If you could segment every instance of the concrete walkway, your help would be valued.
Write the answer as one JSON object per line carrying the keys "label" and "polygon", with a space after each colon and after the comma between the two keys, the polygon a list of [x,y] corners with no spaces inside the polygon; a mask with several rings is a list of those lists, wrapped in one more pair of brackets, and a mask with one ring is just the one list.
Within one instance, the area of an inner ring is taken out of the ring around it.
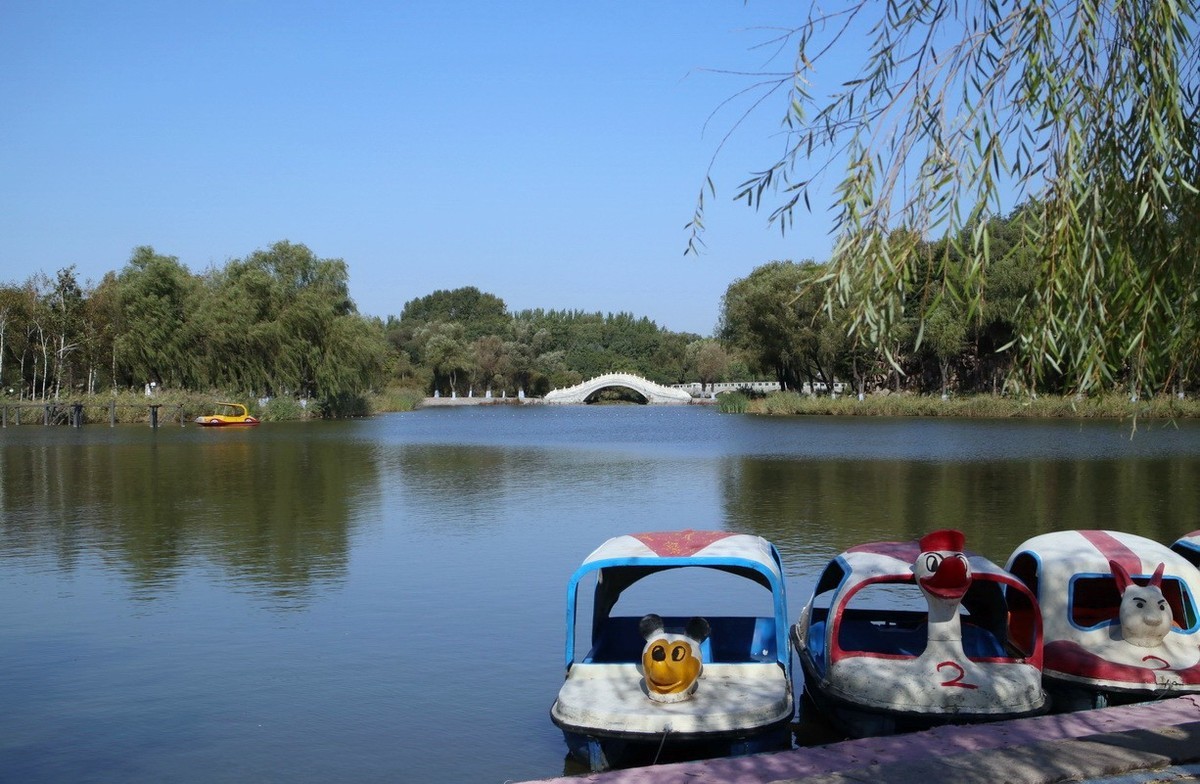
{"label": "concrete walkway", "polygon": [[1195,780],[1200,760],[1200,696],[1185,696],[1156,702],[980,725],[944,727],[906,735],[863,739],[769,754],[621,770],[583,776],[541,780],[561,784],[794,784],[848,784],[852,782],[876,784],[1004,784],[1049,784],[1053,782],[1091,780],[1115,784]]}

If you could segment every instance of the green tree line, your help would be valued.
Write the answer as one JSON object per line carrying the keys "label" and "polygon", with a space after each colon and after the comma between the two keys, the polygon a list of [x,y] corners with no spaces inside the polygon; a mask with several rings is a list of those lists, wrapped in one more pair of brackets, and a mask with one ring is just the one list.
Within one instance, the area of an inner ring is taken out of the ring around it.
{"label": "green tree line", "polygon": [[[717,337],[749,359],[751,369],[772,374],[785,389],[802,390],[804,385],[844,381],[860,394],[880,388],[934,394],[999,394],[1009,391],[1073,394],[1079,390],[1077,369],[1057,363],[1041,352],[1023,350],[1022,341],[1037,328],[1040,311],[1029,304],[1039,295],[1041,252],[1029,223],[1038,219],[1036,206],[1024,205],[1009,216],[966,227],[962,232],[988,245],[991,259],[987,272],[985,295],[975,304],[953,295],[971,273],[971,260],[963,250],[971,241],[962,235],[926,242],[910,231],[896,230],[878,240],[883,253],[902,253],[917,260],[892,294],[886,328],[875,331],[856,329],[853,306],[829,295],[833,282],[825,264],[775,260],[730,285],[723,301]],[[1181,313],[1172,327],[1172,372],[1143,393],[1195,393],[1200,365],[1200,321],[1193,309]],[[1091,393],[1123,391],[1137,397],[1137,369],[1128,365],[1108,383],[1087,388]]]}
{"label": "green tree line", "polygon": [[362,410],[361,398],[373,392],[407,388],[417,395],[485,393],[538,395],[609,371],[630,371],[665,384],[700,378],[708,382],[744,371],[715,340],[665,330],[646,317],[559,310],[509,311],[501,298],[471,287],[435,292],[404,303],[400,315],[383,319],[361,315],[349,295],[349,272],[344,260],[318,258],[306,246],[285,241],[197,274],[174,258],[140,246],[120,271],[107,273],[98,283],[80,284],[73,266],[60,270],[53,279],[41,272],[20,283],[0,284],[0,383],[8,397],[23,400],[64,400],[80,394],[141,390],[144,386],[258,398],[283,396],[314,401],[325,414]]}

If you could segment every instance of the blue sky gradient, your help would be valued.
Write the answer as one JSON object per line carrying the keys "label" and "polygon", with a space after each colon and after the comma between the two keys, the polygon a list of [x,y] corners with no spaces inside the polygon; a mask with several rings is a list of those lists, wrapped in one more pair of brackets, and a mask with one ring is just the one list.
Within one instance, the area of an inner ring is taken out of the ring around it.
{"label": "blue sky gradient", "polygon": [[691,2],[308,2],[0,2],[0,282],[15,283],[74,264],[81,283],[125,266],[135,246],[149,245],[199,273],[282,240],[305,244],[319,256],[347,261],[352,295],[363,314],[398,316],[406,300],[469,284],[503,298],[511,310],[536,308],[635,313],[672,330],[711,334],[726,286],[771,259],[827,259],[831,245],[829,203],[816,200],[785,238],[761,214],[731,200],[738,184],[780,152],[783,99],[779,96],[737,130],[712,171],[719,193],[708,205],[705,253],[686,257],[687,224],[713,154],[752,99],[738,94],[757,80],[751,73],[791,69],[792,52],[760,45],[799,20],[804,8],[774,0]]}

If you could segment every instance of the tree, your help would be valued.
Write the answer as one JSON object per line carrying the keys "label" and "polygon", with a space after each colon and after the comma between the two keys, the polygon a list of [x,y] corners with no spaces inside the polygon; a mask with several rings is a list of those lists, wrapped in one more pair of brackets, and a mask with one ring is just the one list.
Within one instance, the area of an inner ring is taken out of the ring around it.
{"label": "tree", "polygon": [[701,339],[688,344],[686,351],[688,369],[701,382],[701,392],[705,391],[709,385],[720,379],[726,371],[730,363],[730,357],[728,352],[717,340],[709,339]]}
{"label": "tree", "polygon": [[130,260],[118,277],[122,326],[116,338],[119,365],[123,368],[126,383],[137,385],[150,382],[186,387],[193,377],[194,347],[199,341],[194,341],[188,319],[189,307],[199,283],[177,258],[159,255],[149,245],[135,249]]}
{"label": "tree", "polygon": [[820,307],[820,297],[814,295],[822,269],[810,260],[798,264],[788,261],[774,261],[754,269],[750,275],[731,284],[723,298],[718,333],[722,340],[743,351],[757,363],[760,369],[772,373],[784,389],[798,390],[819,378],[824,381],[832,381],[818,336],[825,316]]}
{"label": "tree", "polygon": [[[831,283],[827,298],[848,308],[852,328],[884,347],[898,316],[890,298],[910,281],[921,260],[916,244],[890,250],[881,239],[902,226],[923,237],[943,233],[957,244],[963,261],[961,287],[947,287],[944,274],[929,280],[918,319],[926,319],[944,296],[960,300],[973,319],[986,303],[996,256],[988,243],[987,219],[1028,200],[1027,238],[1036,258],[1036,285],[1023,304],[1016,344],[1026,385],[1060,380],[1065,388],[1084,391],[1127,383],[1133,389],[1164,390],[1197,363],[1195,332],[1178,327],[1192,321],[1200,295],[1200,33],[1195,3],[1170,0],[1020,0],[1016,3],[937,1],[861,0],[827,13],[816,5],[803,22],[773,42],[796,53],[784,75],[765,76],[758,88],[784,96],[787,139],[783,153],[744,183],[736,198],[771,209],[771,220],[787,230],[798,206],[809,207],[822,171],[841,160],[846,172],[836,191],[835,249],[826,276]],[[842,75],[833,60],[840,48],[866,40],[865,59],[857,72]],[[703,192],[692,231],[703,229]],[[821,83],[827,72],[840,83]]]}
{"label": "tree", "polygon": [[65,373],[68,355],[80,349],[82,344],[84,295],[77,281],[73,265],[58,272],[52,291],[48,294],[46,303],[52,332],[54,358],[54,396],[57,401],[64,381],[71,387],[73,379],[72,375]]}
{"label": "tree", "polygon": [[438,290],[429,295],[406,302],[400,316],[400,322],[411,322],[415,325],[437,322],[462,324],[464,329],[464,339],[470,342],[485,335],[503,333],[509,319],[505,302],[495,295],[482,292],[476,287],[471,286],[452,290]]}

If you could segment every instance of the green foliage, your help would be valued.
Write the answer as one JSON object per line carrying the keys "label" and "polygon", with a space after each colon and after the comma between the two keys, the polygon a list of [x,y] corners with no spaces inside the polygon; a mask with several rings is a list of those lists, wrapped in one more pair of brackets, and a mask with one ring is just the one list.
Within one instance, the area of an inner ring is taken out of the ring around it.
{"label": "green foliage", "polygon": [[263,421],[288,421],[306,419],[309,413],[306,406],[302,406],[299,400],[289,397],[272,397],[265,405],[260,407],[257,415]]}
{"label": "green foliage", "polygon": [[750,398],[746,395],[739,392],[724,392],[717,395],[717,405],[720,412],[727,413],[745,413],[749,410]]}
{"label": "green foliage", "polygon": [[[829,12],[815,5],[800,26],[777,35],[774,46],[792,52],[783,76],[768,76],[757,86],[784,94],[786,141],[784,153],[743,184],[736,198],[771,210],[771,220],[787,230],[797,206],[809,207],[815,181],[838,160],[846,167],[836,193],[836,249],[824,277],[828,306],[845,308],[851,332],[898,367],[905,363],[894,336],[910,322],[921,332],[937,333],[933,354],[944,356],[964,334],[958,317],[939,309],[947,301],[955,303],[983,341],[1001,341],[1007,329],[1018,360],[1011,367],[1022,386],[1081,391],[1122,388],[1161,392],[1193,385],[1200,351],[1197,306],[1200,295],[1200,86],[1200,26],[1195,3],[1029,0],[1016,3],[859,1]],[[1013,306],[1011,323],[996,328],[996,306],[1009,298],[1005,251],[991,246],[990,220],[1004,212],[1006,199],[1026,202],[1018,264],[1033,277]],[[866,42],[858,72],[842,75],[833,53]],[[892,241],[901,228],[917,237],[946,236],[950,242],[932,259],[923,243]],[[691,228],[703,230],[703,193]]]}
{"label": "green foliage", "polygon": [[325,419],[337,419],[367,417],[371,414],[370,402],[365,396],[347,392],[342,392],[325,397],[319,401],[316,408],[319,416]]}
{"label": "green foliage", "polygon": [[771,374],[786,389],[801,389],[805,384],[832,383],[836,358],[845,340],[845,333],[830,317],[824,306],[824,284],[821,280],[822,268],[813,262],[774,261],[757,268],[748,276],[731,283],[723,299],[718,332],[721,339],[750,357],[759,370]]}
{"label": "green foliage", "polygon": [[1200,416],[1200,401],[1179,399],[1173,396],[1162,396],[1149,400],[1131,401],[1128,397],[1112,394],[1095,397],[1077,396],[1010,396],[976,395],[943,400],[936,396],[905,394],[873,394],[860,401],[855,397],[816,397],[787,392],[774,393],[759,401],[749,401],[746,411],[753,414],[788,415],[876,416],[887,417],[918,416],[922,417],[1120,419],[1134,421],[1140,419],[1167,420]]}
{"label": "green foliage", "polygon": [[425,397],[422,391],[410,388],[390,388],[372,396],[369,402],[372,411],[381,412],[403,412],[412,411],[420,407]]}

